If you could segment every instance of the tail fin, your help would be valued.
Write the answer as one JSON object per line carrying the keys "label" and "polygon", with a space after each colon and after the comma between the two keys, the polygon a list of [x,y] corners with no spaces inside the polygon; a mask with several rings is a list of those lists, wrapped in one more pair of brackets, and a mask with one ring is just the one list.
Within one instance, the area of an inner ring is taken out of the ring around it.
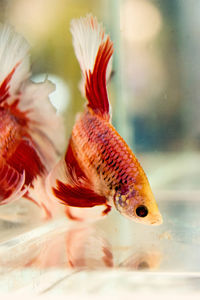
{"label": "tail fin", "polygon": [[104,30],[101,24],[99,24],[96,18],[91,15],[88,15],[84,18],[76,19],[71,21],[71,30],[73,38],[73,42],[75,53],[80,65],[82,72],[83,79],[85,88],[85,95],[88,100],[88,106],[97,114],[101,116],[106,119],[110,119],[109,112],[109,103],[107,93],[106,84],[106,80],[111,72],[111,59],[113,52],[113,44],[110,39],[109,35],[105,34]]}

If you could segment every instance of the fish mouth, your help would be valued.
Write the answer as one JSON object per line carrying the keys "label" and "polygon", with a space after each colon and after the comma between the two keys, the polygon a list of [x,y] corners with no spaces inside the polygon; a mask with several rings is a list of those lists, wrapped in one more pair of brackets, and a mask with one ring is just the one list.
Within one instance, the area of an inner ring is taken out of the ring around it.
{"label": "fish mouth", "polygon": [[154,216],[150,222],[151,225],[161,225],[163,223],[163,219],[161,215],[162,214],[159,214],[155,216],[155,218]]}
{"label": "fish mouth", "polygon": [[160,212],[154,214],[150,214],[143,218],[140,218],[136,216],[129,216],[131,215],[124,213],[126,212],[119,212],[127,218],[131,220],[133,220],[137,223],[140,223],[141,224],[150,226],[151,225],[155,226],[160,225],[163,223],[163,219],[161,214],[160,213]]}
{"label": "fish mouth", "polygon": [[141,223],[145,225],[149,225],[148,226],[150,225],[157,226],[162,224],[163,223],[163,219],[161,215],[162,214],[155,214],[157,215],[152,215],[145,219],[144,217],[143,221],[140,217],[138,220],[138,217],[135,221],[138,223]]}

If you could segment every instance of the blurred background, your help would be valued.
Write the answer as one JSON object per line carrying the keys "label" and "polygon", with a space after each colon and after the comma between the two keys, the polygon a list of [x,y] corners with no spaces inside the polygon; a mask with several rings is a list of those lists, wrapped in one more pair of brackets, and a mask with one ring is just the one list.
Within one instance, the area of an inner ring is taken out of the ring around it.
{"label": "blurred background", "polygon": [[[66,144],[72,129],[76,114],[84,109],[84,101],[78,88],[81,75],[79,66],[74,54],[70,29],[70,20],[91,13],[101,20],[114,43],[113,75],[108,87],[109,96],[112,106],[113,117],[112,122],[122,136],[128,143],[140,161],[148,177],[164,220],[163,225],[158,227],[143,226],[123,217],[113,209],[109,217],[102,220],[91,228],[71,228],[66,220],[60,220],[56,223],[47,223],[37,228],[39,216],[37,208],[31,202],[32,208],[27,211],[27,200],[20,209],[17,201],[11,205],[1,207],[0,222],[0,252],[1,256],[0,269],[0,290],[14,290],[28,284],[31,291],[48,292],[50,284],[54,287],[61,282],[63,290],[67,292],[71,289],[77,292],[77,285],[81,291],[101,291],[106,294],[108,290],[120,291],[140,291],[147,287],[147,291],[157,291],[169,283],[168,277],[162,277],[159,272],[157,277],[135,277],[135,272],[116,277],[116,273],[88,273],[81,277],[83,272],[75,274],[66,267],[67,259],[70,266],[85,268],[116,267],[118,272],[120,268],[128,268],[132,270],[158,270],[162,272],[193,272],[186,286],[186,281],[178,281],[179,277],[171,277],[174,290],[178,288],[184,293],[188,285],[192,292],[199,286],[200,254],[200,167],[200,7],[200,1],[190,0],[98,0],[0,0],[0,21],[12,24],[18,32],[22,33],[31,45],[32,80],[40,81],[47,75],[58,87],[51,95],[51,101],[65,120],[66,136]],[[29,225],[23,227],[23,222]]]}
{"label": "blurred background", "polygon": [[115,48],[113,68],[114,75],[109,85],[109,97],[112,104],[113,118],[113,124],[129,144],[140,160],[147,174],[154,189],[177,190],[198,190],[200,186],[199,156],[200,142],[200,101],[199,97],[200,83],[200,29],[200,2],[193,0],[176,0],[172,1],[154,0],[103,0],[99,1],[87,0],[0,0],[0,21],[12,24],[16,30],[22,33],[30,43],[32,48],[31,58],[32,62],[33,80],[37,81],[49,74],[49,78],[57,84],[57,90],[51,96],[52,101],[60,113],[64,115],[66,128],[66,142],[71,131],[76,113],[83,110],[84,101],[78,89],[78,85],[80,78],[80,69],[73,51],[70,30],[70,20],[92,12],[103,22],[114,43]]}

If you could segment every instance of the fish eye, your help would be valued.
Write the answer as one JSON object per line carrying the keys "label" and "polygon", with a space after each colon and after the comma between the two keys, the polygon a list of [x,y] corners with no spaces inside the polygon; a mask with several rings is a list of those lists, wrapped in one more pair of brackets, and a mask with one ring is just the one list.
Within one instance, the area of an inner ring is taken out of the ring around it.
{"label": "fish eye", "polygon": [[140,270],[148,269],[149,268],[149,264],[145,261],[143,261],[139,263],[137,269]]}
{"label": "fish eye", "polygon": [[137,216],[142,217],[146,217],[148,213],[148,210],[146,206],[142,205],[141,205],[137,207],[136,212]]}

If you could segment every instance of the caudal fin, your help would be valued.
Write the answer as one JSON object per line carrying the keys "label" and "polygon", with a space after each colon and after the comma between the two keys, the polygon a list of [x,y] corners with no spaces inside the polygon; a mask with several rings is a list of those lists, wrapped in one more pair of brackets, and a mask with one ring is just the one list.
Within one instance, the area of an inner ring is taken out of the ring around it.
{"label": "caudal fin", "polygon": [[97,114],[108,120],[110,117],[109,113],[110,109],[109,104],[107,93],[106,82],[110,75],[111,71],[111,59],[113,52],[113,44],[110,39],[109,35],[105,34],[104,30],[102,26],[97,20],[96,18],[91,15],[88,15],[84,18],[76,19],[72,20],[71,25],[71,30],[73,38],[73,42],[75,53],[80,65],[82,72],[83,82],[85,90],[85,95],[88,100],[88,106]]}

